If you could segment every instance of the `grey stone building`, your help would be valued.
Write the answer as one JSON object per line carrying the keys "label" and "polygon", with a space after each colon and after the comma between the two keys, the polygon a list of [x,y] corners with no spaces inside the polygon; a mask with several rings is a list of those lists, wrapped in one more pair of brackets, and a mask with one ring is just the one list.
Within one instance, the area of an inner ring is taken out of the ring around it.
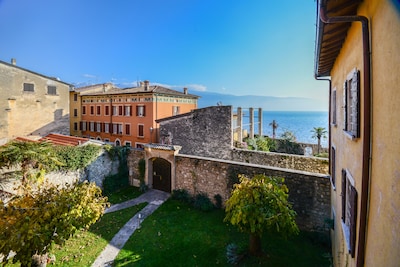
{"label": "grey stone building", "polygon": [[40,137],[52,132],[64,134],[69,134],[69,91],[73,86],[61,81],[57,78],[46,76],[27,69],[16,66],[16,60],[12,59],[10,64],[0,60],[0,145],[18,136],[26,136],[35,135]]}

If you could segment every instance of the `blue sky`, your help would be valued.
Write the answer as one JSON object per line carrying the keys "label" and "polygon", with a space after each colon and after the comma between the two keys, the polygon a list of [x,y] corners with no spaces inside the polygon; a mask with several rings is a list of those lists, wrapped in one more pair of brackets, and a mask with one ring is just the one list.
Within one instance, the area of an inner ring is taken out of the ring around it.
{"label": "blue sky", "polygon": [[286,97],[305,97],[328,103],[328,84],[313,79],[316,12],[316,4],[314,0],[301,1],[291,0],[284,1],[262,0],[122,0],[0,0],[0,60],[9,62],[11,58],[16,58],[17,65],[50,76],[55,76],[66,82],[78,85],[93,83],[113,82],[124,87],[135,86],[137,80],[148,80],[174,88],[188,87],[193,94],[197,90],[237,95],[256,95]]}

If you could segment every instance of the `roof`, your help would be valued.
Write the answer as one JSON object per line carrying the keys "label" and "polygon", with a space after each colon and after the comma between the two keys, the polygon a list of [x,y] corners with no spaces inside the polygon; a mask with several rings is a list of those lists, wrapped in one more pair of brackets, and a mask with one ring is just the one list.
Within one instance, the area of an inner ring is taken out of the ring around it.
{"label": "roof", "polygon": [[6,62],[0,60],[0,64],[3,64],[9,67],[10,67],[22,70],[30,73],[36,75],[40,76],[49,80],[52,80],[61,83],[65,84],[71,87],[73,85],[62,81],[58,78],[54,77],[50,77],[33,71],[26,69],[10,63]]}
{"label": "roof", "polygon": [[188,94],[160,86],[156,85],[154,86],[149,86],[149,88],[147,91],[142,87],[136,87],[120,89],[121,88],[114,88],[108,91],[104,92],[97,92],[81,93],[81,96],[93,96],[108,95],[129,94],[160,94],[165,95],[178,96],[188,98],[199,98],[199,96],[191,94]]}
{"label": "roof", "polygon": [[[319,6],[317,6],[317,20],[315,58],[315,74],[320,77],[329,76],[336,59],[339,54],[346,37],[351,24],[352,23],[337,23],[325,24],[320,19],[320,15]],[[326,13],[327,17],[348,16],[352,16],[357,15],[357,9],[362,0],[320,0],[320,4],[326,7]]]}
{"label": "roof", "polygon": [[44,137],[39,140],[40,141],[48,141],[55,145],[72,146],[76,146],[81,145],[89,141],[90,141],[90,139],[78,137],[64,135],[52,133]]}

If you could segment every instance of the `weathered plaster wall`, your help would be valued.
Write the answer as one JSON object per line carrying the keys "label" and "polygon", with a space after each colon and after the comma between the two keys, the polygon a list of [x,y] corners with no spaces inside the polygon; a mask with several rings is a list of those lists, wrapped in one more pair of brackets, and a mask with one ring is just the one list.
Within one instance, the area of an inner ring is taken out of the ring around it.
{"label": "weathered plaster wall", "polygon": [[[0,144],[4,144],[13,137],[30,135],[31,134],[43,136],[51,132],[55,132],[65,134],[69,134],[69,85],[59,81],[55,78],[51,78],[4,63],[0,62]],[[24,83],[34,84],[34,92],[23,92]],[[56,95],[48,94],[47,90],[47,86],[56,86]]]}

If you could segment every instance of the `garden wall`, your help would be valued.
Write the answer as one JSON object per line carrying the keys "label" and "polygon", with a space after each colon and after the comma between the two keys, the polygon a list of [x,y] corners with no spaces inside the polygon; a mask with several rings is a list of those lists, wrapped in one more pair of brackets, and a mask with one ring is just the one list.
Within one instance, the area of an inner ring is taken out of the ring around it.
{"label": "garden wall", "polygon": [[238,182],[238,174],[244,174],[250,177],[256,174],[264,174],[268,176],[276,176],[285,178],[285,182],[289,190],[289,200],[292,204],[294,209],[297,213],[297,222],[300,229],[310,231],[321,230],[324,225],[324,220],[330,217],[330,181],[328,176],[324,175],[301,171],[259,165],[247,163],[213,159],[194,156],[180,155],[176,155],[176,180],[175,189],[185,189],[192,194],[205,193],[212,199],[219,193],[224,201],[229,198],[233,184]]}
{"label": "garden wall", "polygon": [[315,173],[328,174],[329,172],[329,162],[327,158],[311,157],[296,155],[280,153],[255,151],[243,149],[238,149],[236,148],[231,150],[231,160],[236,161],[274,167],[304,171]]}

